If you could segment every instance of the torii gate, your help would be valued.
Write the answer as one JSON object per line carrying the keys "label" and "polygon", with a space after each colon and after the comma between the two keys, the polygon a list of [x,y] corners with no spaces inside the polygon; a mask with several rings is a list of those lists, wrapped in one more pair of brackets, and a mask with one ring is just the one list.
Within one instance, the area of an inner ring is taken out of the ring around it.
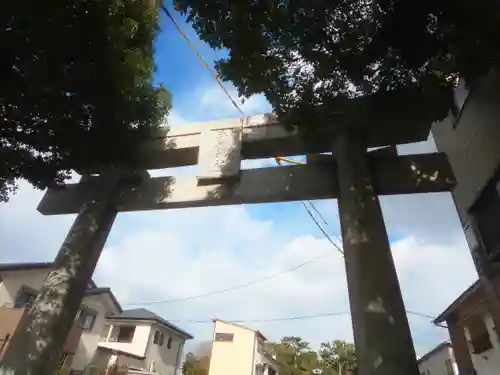
{"label": "torii gate", "polygon": [[[176,128],[155,130],[140,147],[137,157],[138,171],[115,171],[111,172],[79,171],[84,175],[79,183],[66,185],[63,189],[49,189],[37,208],[44,216],[79,213],[55,260],[55,270],[48,276],[23,328],[15,334],[0,365],[0,374],[31,375],[52,375],[64,343],[115,218],[117,212],[317,199],[338,198],[354,336],[360,375],[418,375],[414,348],[379,201],[378,195],[406,194],[449,191],[454,185],[454,177],[445,155],[440,153],[398,156],[394,148],[388,147],[367,153],[367,148],[423,141],[428,137],[430,125],[410,121],[393,123],[366,128],[364,139],[348,134],[339,135],[333,143],[326,140],[312,149],[306,146],[297,132],[286,132],[271,114],[194,124]],[[331,151],[334,155],[318,155],[302,165],[241,170],[241,160],[322,153]],[[151,178],[145,170],[191,165],[199,165],[198,173],[193,176]]]}

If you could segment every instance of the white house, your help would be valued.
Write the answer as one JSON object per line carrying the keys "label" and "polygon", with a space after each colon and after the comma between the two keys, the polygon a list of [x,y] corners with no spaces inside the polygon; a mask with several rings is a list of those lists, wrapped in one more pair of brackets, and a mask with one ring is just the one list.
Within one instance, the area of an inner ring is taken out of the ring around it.
{"label": "white house", "polygon": [[185,341],[194,337],[159,316],[145,309],[140,308],[121,312],[107,317],[107,323],[102,331],[93,362],[97,366],[102,367],[103,362],[110,366],[113,362],[122,365],[126,365],[131,369],[147,371],[163,375],[176,375],[181,364],[182,354]]}
{"label": "white house", "polygon": [[[61,366],[68,370],[71,375],[92,374],[98,369],[117,361],[118,364],[129,365],[139,371],[148,371],[160,375],[178,375],[175,369],[179,367],[184,341],[193,337],[150,311],[143,309],[124,311],[109,288],[98,287],[94,282],[90,281],[80,309],[64,346],[60,362]],[[15,264],[0,264],[0,360],[8,345],[12,336],[15,332],[21,319],[27,312],[26,308],[34,301],[44,281],[52,269],[52,263],[17,263]]]}
{"label": "white house", "polygon": [[274,359],[266,352],[264,346],[266,339],[259,331],[255,331],[242,325],[220,320],[214,320],[214,330],[209,369],[209,375],[277,375],[277,366]]}
{"label": "white house", "polygon": [[458,375],[458,368],[454,356],[452,347],[449,342],[443,342],[417,360],[420,375]]}

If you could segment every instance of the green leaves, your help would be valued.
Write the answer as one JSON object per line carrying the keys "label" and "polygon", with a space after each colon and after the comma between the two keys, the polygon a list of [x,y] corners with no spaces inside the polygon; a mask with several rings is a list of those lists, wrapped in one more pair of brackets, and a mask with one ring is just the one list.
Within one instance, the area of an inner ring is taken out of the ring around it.
{"label": "green leaves", "polygon": [[30,0],[6,3],[0,15],[0,50],[2,57],[0,74],[0,199],[5,200],[19,178],[24,178],[40,189],[52,183],[62,182],[73,168],[82,168],[94,165],[132,165],[135,146],[145,131],[162,123],[170,108],[171,96],[164,87],[153,87],[153,41],[159,30],[157,12],[148,1],[118,0],[56,0],[46,4]]}
{"label": "green leaves", "polygon": [[[334,123],[341,127],[349,127],[372,118],[371,110],[381,107],[376,114],[379,118],[397,112],[403,117],[419,116],[429,122],[445,118],[452,104],[451,89],[455,82],[450,76],[461,76],[472,82],[491,68],[499,65],[500,53],[497,47],[500,40],[500,14],[496,0],[484,0],[474,3],[465,0],[451,1],[421,0],[417,4],[398,0],[361,1],[357,0],[301,0],[297,1],[273,0],[240,1],[236,0],[174,0],[177,9],[185,14],[197,33],[214,48],[228,48],[230,57],[218,61],[216,67],[222,79],[233,82],[242,97],[263,92],[286,126],[300,126],[304,133],[322,134],[321,124]],[[401,106],[407,109],[402,113]]]}

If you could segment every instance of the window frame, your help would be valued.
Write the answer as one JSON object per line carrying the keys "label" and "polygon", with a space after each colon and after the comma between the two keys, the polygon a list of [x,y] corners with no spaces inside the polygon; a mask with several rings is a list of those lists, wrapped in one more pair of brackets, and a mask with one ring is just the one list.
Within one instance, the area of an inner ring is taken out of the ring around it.
{"label": "window frame", "polygon": [[[39,292],[29,286],[23,285],[18,289],[13,305],[14,308],[29,308],[34,302],[38,296]],[[29,294],[30,296],[26,302],[21,303],[19,300],[20,296],[24,293]],[[32,299],[31,301],[31,297],[33,297]]]}
{"label": "window frame", "polygon": [[[116,342],[126,343],[130,343],[133,342],[133,339],[135,335],[136,327],[135,325],[118,325],[117,328],[118,328],[118,332],[116,338]],[[120,341],[120,334],[122,330],[123,329],[131,329],[132,333],[130,339],[130,341]]]}
{"label": "window frame", "polygon": [[234,333],[230,333],[216,332],[215,334],[214,341],[221,342],[233,342],[234,340]]}
{"label": "window frame", "polygon": [[[97,321],[98,312],[95,310],[83,305],[79,309],[75,318],[75,324],[79,327],[86,331],[92,331],[95,325],[96,319]],[[88,317],[91,317],[90,325],[86,326],[87,319]],[[81,318],[82,317],[82,315],[84,317],[82,322]]]}
{"label": "window frame", "polygon": [[173,338],[170,336],[168,336],[167,343],[167,349],[171,350],[172,348]]}
{"label": "window frame", "polygon": [[[491,220],[493,219],[481,214],[484,213],[483,209],[494,204],[498,205],[499,211],[498,213],[500,218],[500,167],[499,167],[485,185],[476,198],[474,202],[470,207],[468,211],[469,215],[471,218],[469,225],[472,227],[472,231],[476,238],[477,245],[476,247],[490,262],[500,256],[500,236],[496,244],[486,246],[485,239],[484,230],[481,230],[480,222],[484,223],[485,218]],[[464,228],[465,231],[468,228]]]}

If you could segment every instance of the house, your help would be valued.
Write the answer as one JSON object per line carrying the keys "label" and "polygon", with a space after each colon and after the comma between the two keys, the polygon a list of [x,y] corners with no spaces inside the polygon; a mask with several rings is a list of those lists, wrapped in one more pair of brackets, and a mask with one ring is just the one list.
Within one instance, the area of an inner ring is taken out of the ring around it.
{"label": "house", "polygon": [[423,375],[458,375],[458,367],[455,360],[452,345],[448,342],[442,342],[420,358],[419,358],[417,362],[420,374]]}
{"label": "house", "polygon": [[[500,273],[500,125],[500,107],[498,103],[500,99],[500,73],[494,71],[480,79],[468,90],[462,81],[456,91],[456,111],[444,121],[433,125],[432,132],[438,150],[447,154],[457,182],[452,194],[478,274],[483,274],[490,278]],[[492,292],[489,284],[483,283],[489,290],[490,297],[499,292]]]}
{"label": "house", "polygon": [[264,346],[267,339],[258,331],[233,323],[216,319],[214,322],[214,329],[211,352],[209,370],[209,375],[277,375],[278,371],[276,363],[272,356],[267,353]]}
{"label": "house", "polygon": [[[27,308],[35,299],[42,285],[52,268],[52,262],[28,263],[0,264],[0,358],[8,347],[9,341],[20,322],[27,313]],[[92,343],[103,328],[107,314],[119,312],[121,308],[109,288],[98,288],[95,283],[91,281],[86,292],[80,309],[63,348],[63,353],[61,359],[61,366],[67,369],[83,369],[82,362],[88,359],[92,350]]]}
{"label": "house", "polygon": [[[448,329],[459,373],[465,375],[472,374],[474,370],[480,375],[498,375],[500,371],[500,341],[495,331],[492,316],[486,298],[484,290],[478,280],[463,293],[443,312],[434,320],[434,324],[441,325],[445,322]],[[494,285],[500,288],[500,277],[496,277],[493,281]]]}
{"label": "house", "polygon": [[159,316],[145,309],[139,309],[127,310],[107,317],[107,323],[102,331],[92,364],[97,367],[109,366],[114,363],[127,366],[131,369],[141,370],[164,375],[176,375],[181,364],[183,349],[185,341],[193,338],[193,336]]}
{"label": "house", "polygon": [[[152,373],[162,375],[175,375],[182,353],[184,341],[192,336],[158,316],[144,309],[124,311],[109,288],[98,287],[94,282],[90,281],[73,326],[64,345],[60,364],[73,375],[90,374],[114,362],[135,368],[134,373],[145,373],[147,369]],[[52,262],[28,263],[0,264],[0,359],[8,346],[10,338],[27,312],[27,308],[35,299],[44,281],[52,269]]]}

